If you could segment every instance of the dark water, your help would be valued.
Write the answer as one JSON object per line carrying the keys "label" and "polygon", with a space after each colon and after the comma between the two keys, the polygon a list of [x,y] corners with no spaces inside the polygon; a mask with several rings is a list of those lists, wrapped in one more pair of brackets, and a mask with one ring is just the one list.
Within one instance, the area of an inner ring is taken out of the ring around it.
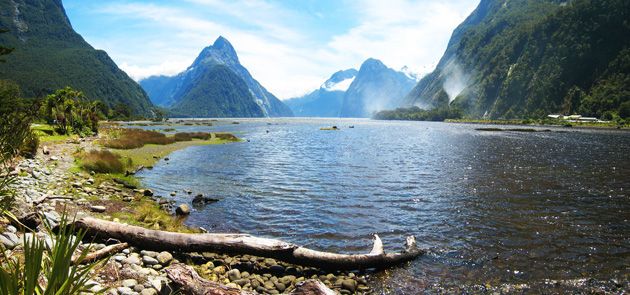
{"label": "dark water", "polygon": [[[372,233],[380,234],[387,251],[401,250],[405,235],[415,235],[420,246],[429,250],[428,254],[404,266],[375,275],[374,284],[394,293],[412,293],[429,288],[458,286],[515,284],[544,285],[544,280],[592,279],[628,281],[630,270],[630,132],[559,129],[536,133],[475,131],[476,125],[418,122],[277,119],[273,120],[239,120],[241,124],[210,127],[186,126],[180,130],[231,131],[250,141],[226,145],[193,147],[173,153],[168,162],[161,161],[154,169],[141,172],[144,184],[167,196],[170,191],[187,189],[224,200],[193,212],[187,222],[214,231],[240,232],[281,239],[318,249],[343,252],[370,252]],[[320,131],[319,127],[334,125],[341,126],[341,131]],[[188,203],[191,197],[179,192],[175,200]]]}

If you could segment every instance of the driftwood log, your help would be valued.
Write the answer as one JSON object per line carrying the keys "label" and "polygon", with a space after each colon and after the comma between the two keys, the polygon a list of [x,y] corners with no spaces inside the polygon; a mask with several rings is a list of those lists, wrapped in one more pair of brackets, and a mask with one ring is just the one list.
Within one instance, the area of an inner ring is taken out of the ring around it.
{"label": "driftwood log", "polygon": [[[174,284],[180,288],[179,291],[184,294],[195,295],[253,295],[253,293],[230,287],[204,279],[190,266],[180,263],[176,263],[164,269],[168,277]],[[294,295],[335,295],[336,293],[317,280],[308,280],[298,284],[294,290],[289,294]]]}
{"label": "driftwood log", "polygon": [[99,250],[89,253],[83,257],[78,256],[72,257],[72,264],[88,263],[93,262],[110,255],[120,252],[125,249],[129,247],[128,243],[119,243],[117,244],[109,245]]}
{"label": "driftwood log", "polygon": [[326,269],[342,270],[375,269],[384,268],[411,260],[425,252],[417,247],[413,236],[407,237],[406,248],[403,252],[395,253],[384,253],[383,245],[378,235],[374,235],[374,246],[371,252],[366,254],[338,254],[313,250],[280,240],[256,237],[244,234],[196,234],[180,233],[146,229],[141,227],[112,222],[89,217],[85,217],[75,222],[76,229],[85,229],[88,235],[103,239],[112,238],[146,250],[182,252],[210,252],[230,254],[246,254],[272,258],[295,264]]}

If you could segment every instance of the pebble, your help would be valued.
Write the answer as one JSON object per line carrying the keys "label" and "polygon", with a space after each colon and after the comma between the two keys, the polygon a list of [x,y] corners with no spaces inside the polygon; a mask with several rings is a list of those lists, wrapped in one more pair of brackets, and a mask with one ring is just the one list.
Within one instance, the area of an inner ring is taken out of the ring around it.
{"label": "pebble", "polygon": [[105,206],[93,205],[95,206],[90,206],[90,210],[93,212],[101,213],[106,211],[106,207]]}
{"label": "pebble", "polygon": [[138,284],[137,280],[133,279],[127,279],[122,281],[122,286],[124,287],[128,287],[130,288]]}
{"label": "pebble", "polygon": [[172,261],[173,257],[169,252],[163,251],[164,252],[160,252],[156,257],[159,263],[163,265],[167,265]]}
{"label": "pebble", "polygon": [[148,266],[154,265],[159,263],[158,260],[152,257],[148,256],[143,256],[142,258],[142,262],[146,265],[150,265]]}

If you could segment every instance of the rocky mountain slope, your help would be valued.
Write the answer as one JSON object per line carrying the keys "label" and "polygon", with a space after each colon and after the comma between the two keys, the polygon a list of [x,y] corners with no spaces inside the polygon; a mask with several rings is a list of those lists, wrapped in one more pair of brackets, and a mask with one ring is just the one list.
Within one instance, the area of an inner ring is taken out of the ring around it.
{"label": "rocky mountain slope", "polygon": [[212,46],[204,48],[192,64],[187,70],[172,77],[159,76],[150,77],[139,82],[155,103],[170,109],[171,116],[196,117],[210,116],[215,117],[269,117],[292,116],[291,110],[281,101],[268,91],[254,79],[246,68],[241,65],[234,49],[227,39],[219,37]]}

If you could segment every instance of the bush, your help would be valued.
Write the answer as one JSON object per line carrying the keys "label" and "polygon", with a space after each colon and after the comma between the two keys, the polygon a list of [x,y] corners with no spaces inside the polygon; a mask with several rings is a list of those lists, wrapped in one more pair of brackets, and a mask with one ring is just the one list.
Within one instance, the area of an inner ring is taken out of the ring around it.
{"label": "bush", "polygon": [[30,132],[25,139],[20,149],[20,155],[27,158],[34,158],[36,155],[38,150],[39,144],[39,137],[35,134],[32,132]]}
{"label": "bush", "polygon": [[96,151],[94,150],[87,153],[84,153],[81,157],[81,167],[88,171],[93,171],[97,173],[124,173],[124,165],[120,160],[119,156],[109,151]]}

